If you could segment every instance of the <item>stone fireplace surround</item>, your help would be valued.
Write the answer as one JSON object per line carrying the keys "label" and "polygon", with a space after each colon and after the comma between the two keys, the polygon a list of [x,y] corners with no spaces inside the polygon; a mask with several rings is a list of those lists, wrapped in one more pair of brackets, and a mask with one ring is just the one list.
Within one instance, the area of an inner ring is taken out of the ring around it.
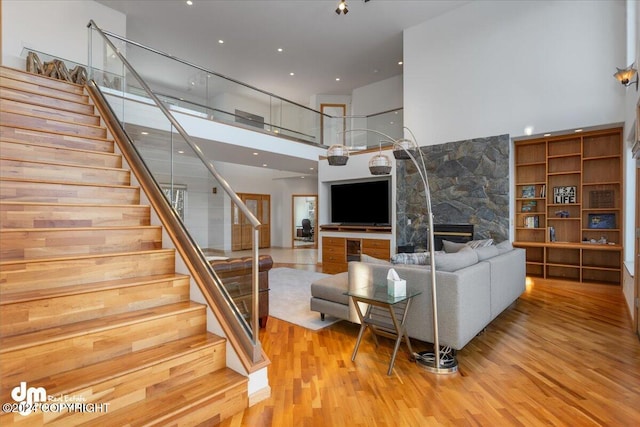
{"label": "stone fireplace surround", "polygon": [[[492,238],[497,242],[509,239],[509,160],[510,140],[508,134],[453,142],[437,145],[421,147],[426,164],[435,224],[474,224],[474,239],[483,239]],[[396,165],[396,204],[396,239],[398,245],[414,245],[417,249],[426,248],[428,224],[424,188],[414,164],[410,161],[397,160]]]}

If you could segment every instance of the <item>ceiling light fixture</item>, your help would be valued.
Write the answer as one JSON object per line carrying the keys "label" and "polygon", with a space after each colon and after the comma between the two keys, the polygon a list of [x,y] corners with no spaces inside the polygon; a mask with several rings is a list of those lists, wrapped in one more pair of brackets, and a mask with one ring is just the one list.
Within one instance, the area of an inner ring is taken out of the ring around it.
{"label": "ceiling light fixture", "polygon": [[[627,87],[635,83],[636,89],[638,91],[638,82],[637,69],[633,67],[634,63],[623,69],[621,69],[616,67],[617,71],[614,76],[620,83]],[[636,78],[635,81],[631,81],[635,74]]]}
{"label": "ceiling light fixture", "polygon": [[283,52],[283,48],[278,48],[277,51],[279,52]]}
{"label": "ceiling light fixture", "polygon": [[224,40],[220,39],[218,41],[219,44],[224,44]]}
{"label": "ceiling light fixture", "polygon": [[345,0],[341,0],[338,5],[335,11],[336,13],[336,14],[340,15],[341,13],[345,15],[348,13],[348,9]]}
{"label": "ceiling light fixture", "polygon": [[192,6],[193,5],[193,1],[191,0],[187,0],[186,3],[188,6]]}

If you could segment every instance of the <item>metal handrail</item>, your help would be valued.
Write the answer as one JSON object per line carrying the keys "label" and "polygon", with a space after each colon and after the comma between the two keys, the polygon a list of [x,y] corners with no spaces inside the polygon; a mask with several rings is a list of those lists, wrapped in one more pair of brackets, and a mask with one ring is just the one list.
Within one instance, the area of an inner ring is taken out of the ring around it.
{"label": "metal handrail", "polygon": [[210,173],[212,174],[232,200],[246,217],[254,229],[252,253],[253,260],[252,277],[253,293],[252,328],[255,340],[257,341],[259,328],[258,315],[258,295],[259,291],[258,280],[258,267],[259,228],[261,224],[254,214],[250,211],[224,178],[219,174],[213,164],[204,154],[198,144],[194,142],[182,126],[126,59],[109,39],[103,30],[99,28],[92,19],[86,27],[95,29],[112,49],[117,56],[154,102],[202,162]]}

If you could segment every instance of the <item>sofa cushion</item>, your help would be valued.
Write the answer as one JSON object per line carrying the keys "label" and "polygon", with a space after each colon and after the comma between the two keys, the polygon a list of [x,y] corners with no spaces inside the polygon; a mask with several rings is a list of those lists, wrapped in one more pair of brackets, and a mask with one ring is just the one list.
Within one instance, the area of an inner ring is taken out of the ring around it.
{"label": "sofa cushion", "polygon": [[395,264],[425,265],[428,263],[429,257],[429,253],[423,252],[425,253],[399,253],[392,256],[391,262]]}
{"label": "sofa cushion", "polygon": [[327,300],[343,304],[348,305],[350,297],[344,294],[348,291],[348,272],[344,272],[334,275],[333,275],[317,280],[311,284],[311,295],[316,298]]}
{"label": "sofa cushion", "polygon": [[436,270],[442,271],[451,272],[470,266],[478,262],[478,256],[473,248],[466,247],[455,253],[442,253],[436,254],[435,259]]}
{"label": "sofa cushion", "polygon": [[474,249],[478,257],[478,261],[482,261],[491,258],[500,254],[500,252],[496,245],[490,245],[492,246],[482,247]]}

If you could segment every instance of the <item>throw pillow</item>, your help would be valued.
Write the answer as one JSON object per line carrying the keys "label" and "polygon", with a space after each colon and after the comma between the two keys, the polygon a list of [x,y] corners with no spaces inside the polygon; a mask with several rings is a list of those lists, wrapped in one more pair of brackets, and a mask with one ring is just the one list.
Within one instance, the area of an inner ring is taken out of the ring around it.
{"label": "throw pillow", "polygon": [[490,237],[490,239],[477,240],[473,240],[466,243],[468,246],[474,249],[478,248],[483,247],[491,246],[492,245],[494,241]]}
{"label": "throw pillow", "polygon": [[429,254],[425,252],[423,253],[399,253],[392,256],[391,262],[394,264],[403,264],[422,265],[426,265],[429,259]]}
{"label": "throw pillow", "polygon": [[497,246],[491,245],[492,246],[482,247],[474,249],[478,257],[479,262],[480,261],[497,256],[500,252]]}
{"label": "throw pillow", "polygon": [[442,242],[443,244],[443,248],[446,253],[454,253],[458,252],[462,248],[466,247],[466,243],[462,243],[452,242],[447,240],[443,240]]}
{"label": "throw pillow", "polygon": [[380,259],[364,254],[363,253],[360,257],[360,261],[363,262],[374,264],[375,264],[392,265],[390,264],[392,263],[387,260]]}
{"label": "throw pillow", "polygon": [[513,248],[512,244],[508,239],[497,244],[496,247],[499,251],[501,253],[507,252],[508,251],[513,250]]}
{"label": "throw pillow", "polygon": [[435,258],[436,270],[451,272],[470,266],[478,262],[478,256],[472,248],[467,247],[460,250],[456,253],[451,253],[437,254]]}

